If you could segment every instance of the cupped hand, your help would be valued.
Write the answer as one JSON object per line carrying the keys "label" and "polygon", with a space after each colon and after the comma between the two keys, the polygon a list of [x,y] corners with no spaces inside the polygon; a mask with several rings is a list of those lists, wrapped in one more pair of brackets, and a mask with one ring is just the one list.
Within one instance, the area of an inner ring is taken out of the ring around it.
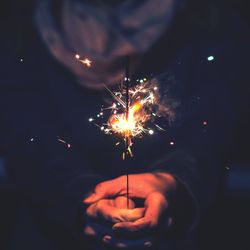
{"label": "cupped hand", "polygon": [[[153,237],[144,237],[140,238],[128,239],[122,238],[116,235],[112,229],[109,224],[113,224],[122,221],[127,222],[134,221],[143,217],[145,208],[135,208],[135,203],[130,198],[129,203],[129,210],[127,207],[127,198],[124,196],[119,196],[113,199],[103,199],[96,202],[90,205],[87,210],[87,215],[84,230],[84,235],[97,244],[100,240],[103,245],[108,248],[115,249],[128,249],[132,250],[134,249],[138,250],[147,249],[152,246],[154,241]],[[100,248],[100,246],[97,247]]]}
{"label": "cupped hand", "polygon": [[[173,176],[166,173],[145,173],[141,174],[134,174],[129,176],[129,196],[131,199],[136,198],[143,199],[145,211],[137,209],[135,207],[133,216],[125,211],[121,216],[111,216],[106,214],[112,211],[108,209],[104,211],[104,208],[93,216],[100,216],[115,223],[113,226],[113,230],[119,234],[124,235],[137,235],[135,234],[145,235],[150,232],[150,233],[159,225],[159,220],[163,213],[169,206],[169,201],[167,197],[171,194],[175,192],[177,184]],[[92,194],[83,201],[91,206],[88,207],[94,206],[100,202],[104,205],[107,201],[107,199],[111,199],[122,195],[126,195],[126,176],[122,176],[115,179],[103,182],[97,185],[93,194]],[[167,222],[167,226],[172,225],[172,218],[168,216]],[[106,204],[107,208],[111,204]],[[143,216],[141,216],[142,212],[143,211]],[[138,214],[138,218],[136,218]]]}

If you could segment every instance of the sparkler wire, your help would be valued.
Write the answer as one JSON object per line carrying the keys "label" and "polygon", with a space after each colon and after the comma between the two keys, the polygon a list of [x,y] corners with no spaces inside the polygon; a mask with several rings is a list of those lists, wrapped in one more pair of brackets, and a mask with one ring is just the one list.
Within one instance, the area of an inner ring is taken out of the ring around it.
{"label": "sparkler wire", "polygon": [[[130,83],[129,74],[129,58],[127,55],[125,63],[125,79],[126,97],[126,111],[125,115],[126,117],[126,121],[128,121],[129,113],[129,81]],[[127,209],[129,209],[129,175],[127,170],[126,177],[126,187],[127,205]],[[125,154],[128,154],[129,148],[129,135],[126,135],[126,131],[125,134]]]}

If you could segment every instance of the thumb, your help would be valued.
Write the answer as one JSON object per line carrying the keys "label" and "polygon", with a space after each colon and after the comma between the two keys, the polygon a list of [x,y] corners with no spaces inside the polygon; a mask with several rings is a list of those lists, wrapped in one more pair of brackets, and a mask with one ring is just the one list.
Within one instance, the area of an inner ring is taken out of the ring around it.
{"label": "thumb", "polygon": [[95,188],[94,193],[90,194],[88,197],[83,200],[83,203],[87,204],[91,204],[96,202],[102,199],[104,199],[116,196],[119,193],[116,191],[120,189],[118,188],[116,188],[116,184],[115,180],[109,180],[111,181],[107,181],[99,183]]}
{"label": "thumb", "polygon": [[87,204],[91,204],[96,202],[101,199],[103,198],[99,195],[95,193],[93,193],[91,194],[83,200],[83,203]]}

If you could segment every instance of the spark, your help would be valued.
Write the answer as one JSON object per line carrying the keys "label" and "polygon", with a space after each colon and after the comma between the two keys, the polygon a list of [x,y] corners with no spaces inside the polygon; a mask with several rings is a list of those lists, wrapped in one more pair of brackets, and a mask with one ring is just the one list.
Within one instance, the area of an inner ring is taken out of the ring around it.
{"label": "spark", "polygon": [[171,140],[170,145],[174,146],[172,145],[175,145],[175,143],[176,142],[172,141]]}
{"label": "spark", "polygon": [[81,63],[88,67],[91,67],[92,65],[92,61],[87,58],[86,58],[82,60],[79,60]]}
{"label": "spark", "polygon": [[[150,80],[146,78],[138,79],[136,84],[126,88],[124,82],[123,82],[121,86],[114,91],[104,85],[104,86],[112,98],[109,102],[109,106],[106,107],[102,106],[101,112],[96,114],[97,119],[95,125],[106,134],[111,135],[115,135],[123,141],[125,148],[121,158],[124,159],[128,156],[133,158],[132,147],[134,138],[141,138],[148,135],[153,136],[159,131],[167,131],[163,128],[155,123],[159,117],[168,118],[173,114],[171,107],[167,105],[160,95],[160,90],[157,82],[154,78]],[[94,118],[89,118],[89,122],[93,122]],[[121,142],[118,142],[114,145],[118,146]],[[174,146],[174,141],[169,144]],[[125,82],[129,78],[123,78]],[[101,122],[105,119],[105,123]]]}
{"label": "spark", "polygon": [[208,122],[207,121],[203,121],[203,125],[206,126],[208,125]]}
{"label": "spark", "polygon": [[208,61],[213,61],[214,60],[214,56],[210,56],[208,57],[207,58]]}
{"label": "spark", "polygon": [[162,131],[167,131],[161,127],[157,124],[154,125],[158,128],[158,129]]}
{"label": "spark", "polygon": [[58,138],[58,142],[59,141],[65,144],[66,144],[66,141],[62,140],[63,139]]}
{"label": "spark", "polygon": [[70,144],[63,139],[58,136],[57,139],[58,141],[64,144],[66,144],[66,145],[68,149],[71,148],[71,144]]}
{"label": "spark", "polygon": [[78,54],[76,54],[75,57],[77,60],[85,66],[90,67],[92,66],[92,62],[89,58],[85,58],[81,59],[81,56]]}
{"label": "spark", "polygon": [[153,135],[154,133],[155,132],[151,129],[148,131],[150,135]]}
{"label": "spark", "polygon": [[127,151],[131,158],[132,156],[133,158],[133,154],[131,148],[132,147],[128,147]]}

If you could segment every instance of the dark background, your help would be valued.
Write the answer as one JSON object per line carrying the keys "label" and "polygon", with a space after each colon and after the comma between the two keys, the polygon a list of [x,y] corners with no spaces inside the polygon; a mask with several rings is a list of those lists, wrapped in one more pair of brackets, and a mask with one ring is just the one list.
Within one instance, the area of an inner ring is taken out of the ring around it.
{"label": "dark background", "polygon": [[[225,166],[224,181],[221,186],[216,205],[211,208],[206,217],[202,222],[199,229],[201,249],[237,249],[241,250],[246,249],[250,249],[249,235],[250,191],[250,157],[249,118],[250,116],[249,107],[245,107],[245,111],[241,109],[243,120],[239,122],[239,129],[236,129],[232,137],[237,138],[237,145],[231,148],[231,152],[228,152],[227,163]],[[189,21],[178,25],[193,27],[193,29],[208,29],[219,33],[223,23],[230,19],[234,18],[239,21],[240,25],[245,26],[246,37],[250,37],[250,28],[249,1],[245,0],[190,0],[186,2],[185,19]],[[1,44],[4,43],[15,50],[17,57],[25,56],[26,51],[28,50],[33,38],[32,15],[32,11],[36,1],[32,0],[19,1],[17,0],[0,1],[0,16]],[[4,172],[4,163],[1,159],[0,164],[0,193],[1,197],[0,206],[0,240],[0,249],[2,249],[3,242],[7,240],[9,236],[15,228],[15,220],[18,216],[18,211],[15,210],[15,193],[8,184]],[[242,98],[250,98],[248,85],[239,83],[237,87],[238,95],[242,95]],[[0,61],[0,67],[4,67],[4,62]]]}

